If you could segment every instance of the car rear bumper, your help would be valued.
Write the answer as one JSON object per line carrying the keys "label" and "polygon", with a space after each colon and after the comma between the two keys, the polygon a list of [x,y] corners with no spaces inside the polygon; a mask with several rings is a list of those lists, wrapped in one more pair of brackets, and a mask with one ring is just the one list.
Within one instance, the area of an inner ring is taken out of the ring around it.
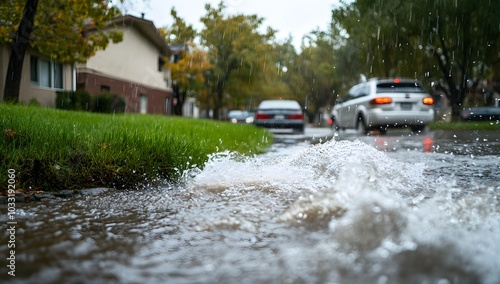
{"label": "car rear bumper", "polygon": [[368,114],[367,123],[370,126],[381,126],[400,127],[416,125],[426,125],[434,121],[434,113],[433,109],[422,111],[382,111],[378,109],[373,111]]}
{"label": "car rear bumper", "polygon": [[259,127],[269,128],[286,129],[292,129],[303,130],[304,128],[304,123],[301,121],[293,122],[295,121],[272,121],[274,120],[267,121],[258,120],[254,121],[254,124]]}

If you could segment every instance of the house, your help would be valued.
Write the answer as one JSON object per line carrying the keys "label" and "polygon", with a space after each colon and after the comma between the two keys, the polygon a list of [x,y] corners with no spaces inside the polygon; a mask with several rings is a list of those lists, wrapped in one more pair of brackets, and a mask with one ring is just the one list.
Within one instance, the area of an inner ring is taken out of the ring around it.
{"label": "house", "polygon": [[[55,107],[56,91],[70,91],[75,89],[76,75],[73,65],[69,64],[64,64],[51,59],[49,56],[42,55],[32,48],[28,48],[25,55],[23,64],[20,88],[19,101],[24,103],[28,103],[35,100],[42,106]],[[3,94],[6,81],[9,60],[11,49],[10,45],[0,45],[0,94]],[[3,101],[3,95],[0,95],[0,101]]]}
{"label": "house", "polygon": [[[158,114],[170,114],[172,102],[172,83],[170,77],[170,72],[163,67],[165,58],[169,58],[170,50],[165,40],[151,21],[128,15],[116,19],[111,23],[110,28],[118,28],[123,34],[123,41],[116,43],[110,43],[106,49],[97,51],[95,55],[82,64],[63,64],[37,52],[36,50],[29,48],[25,55],[22,74],[19,101],[27,103],[34,99],[43,106],[55,107],[56,96],[58,91],[66,91],[83,90],[93,95],[105,92],[125,96],[127,105],[127,112]],[[7,45],[0,45],[0,89],[3,94],[11,48]],[[4,96],[0,96],[1,101]]]}
{"label": "house", "polygon": [[123,32],[123,41],[116,43],[110,43],[106,49],[98,52],[84,63],[76,65],[76,89],[86,91],[92,95],[106,92],[125,96],[127,104],[126,112],[157,114],[171,114],[172,96],[172,84],[169,71],[164,68],[165,59],[171,54],[165,39],[158,31],[152,22],[148,20],[129,15],[125,15],[114,20],[111,26]]}

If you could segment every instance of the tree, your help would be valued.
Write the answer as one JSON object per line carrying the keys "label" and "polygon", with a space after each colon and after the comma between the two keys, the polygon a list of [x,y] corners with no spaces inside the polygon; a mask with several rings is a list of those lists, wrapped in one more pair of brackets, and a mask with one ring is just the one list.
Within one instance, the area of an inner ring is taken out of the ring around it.
{"label": "tree", "polygon": [[30,40],[30,36],[34,27],[34,20],[38,4],[38,0],[27,0],[24,10],[22,14],[23,15],[17,31],[12,41],[11,48],[11,54],[9,60],[5,86],[4,91],[4,100],[7,101],[17,102],[19,97],[19,93],[24,57]]}
{"label": "tree", "polygon": [[188,44],[193,43],[197,33],[196,32],[192,25],[187,25],[185,21],[179,17],[175,8],[172,8],[170,14],[174,19],[174,23],[169,27],[160,28],[160,31],[165,35],[166,41],[170,44],[183,43]]}
{"label": "tree", "polygon": [[394,77],[398,76],[415,77],[415,73],[422,71],[414,69],[420,67],[413,62],[422,60],[417,57],[416,47],[410,43],[408,28],[405,24],[411,16],[406,2],[395,0],[377,1],[359,0],[333,10],[331,28],[339,40],[343,45],[338,49],[343,50],[344,59],[353,60],[352,66],[357,70],[356,78],[361,74],[367,76]]}
{"label": "tree", "polygon": [[494,73],[493,67],[500,62],[500,19],[497,14],[500,9],[500,1],[476,0],[463,0],[459,1],[445,0],[434,1],[431,5],[423,0],[419,1],[410,7],[418,21],[413,21],[408,24],[417,45],[421,47],[421,50],[437,64],[438,71],[441,75],[437,85],[444,93],[450,102],[452,110],[452,120],[458,120],[467,94],[471,91],[475,90],[479,83],[490,73]]}
{"label": "tree", "polygon": [[232,91],[233,96],[240,96],[239,91],[249,87],[262,78],[263,73],[268,72],[270,67],[267,65],[270,59],[271,47],[268,43],[274,36],[274,31],[269,28],[265,34],[258,33],[258,30],[263,20],[255,15],[246,16],[242,15],[224,17],[223,11],[225,7],[222,1],[217,8],[213,8],[210,4],[205,5],[206,15],[200,19],[204,23],[205,27],[201,32],[201,43],[208,48],[210,61],[213,65],[209,80],[212,82],[214,107],[214,119],[220,118],[220,111],[225,104],[227,99],[228,91]]}
{"label": "tree", "polygon": [[277,42],[272,43],[272,49],[269,54],[270,60],[268,70],[263,77],[260,83],[256,84],[255,93],[251,96],[255,99],[255,103],[264,99],[293,99],[303,103],[305,96],[299,89],[295,88],[298,74],[295,69],[295,67],[298,61],[298,56],[292,43],[293,39],[294,38],[290,37],[281,43]]}
{"label": "tree", "polygon": [[[110,40],[117,42],[122,41],[122,34],[116,31],[106,32],[102,28],[107,28],[111,20],[120,15],[119,10],[111,5],[110,1],[94,0],[70,0],[66,1],[50,0],[41,1],[35,0],[13,0],[4,2],[0,11],[0,18],[8,20],[7,24],[0,23],[0,44],[10,43],[12,52],[10,56],[4,91],[4,100],[17,102],[19,98],[19,91],[24,57],[26,50],[30,47],[45,55],[49,56],[54,60],[65,63],[83,62],[95,53],[98,49],[104,49]],[[20,9],[25,1],[24,10]]]}
{"label": "tree", "polygon": [[176,82],[176,90],[178,102],[174,107],[174,114],[178,115],[182,115],[182,107],[186,96],[196,96],[200,90],[205,87],[205,79],[204,75],[206,71],[211,69],[212,66],[208,60],[208,55],[204,50],[196,48],[192,43],[191,46],[191,51],[188,52],[184,51],[180,57],[181,59],[176,62],[167,63],[167,68],[171,69],[172,80]]}
{"label": "tree", "polygon": [[338,82],[336,68],[335,64],[336,60],[336,53],[334,40],[329,33],[317,30],[310,33],[305,39],[309,45],[303,45],[302,52],[298,58],[298,71],[302,80],[300,87],[300,92],[306,95],[306,106],[310,114],[320,115],[325,111],[325,107],[333,103],[334,96],[334,92],[338,87]]}
{"label": "tree", "polygon": [[179,17],[175,8],[172,8],[170,13],[174,20],[174,24],[169,27],[160,28],[160,31],[164,36],[166,40],[171,46],[181,46],[180,54],[178,54],[177,58],[173,63],[166,59],[167,66],[171,71],[173,83],[173,89],[175,102],[173,106],[173,113],[176,115],[182,115],[182,111],[186,96],[197,93],[196,92],[204,82],[203,72],[210,68],[210,64],[207,58],[206,53],[198,49],[191,53],[187,50],[195,48],[194,39],[197,33],[191,25],[187,25],[183,19]]}

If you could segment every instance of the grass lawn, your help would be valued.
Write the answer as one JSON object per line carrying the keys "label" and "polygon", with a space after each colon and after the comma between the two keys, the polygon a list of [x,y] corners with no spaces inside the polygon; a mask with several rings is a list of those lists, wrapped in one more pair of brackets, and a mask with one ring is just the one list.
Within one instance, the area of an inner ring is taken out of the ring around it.
{"label": "grass lawn", "polygon": [[460,121],[458,122],[435,122],[429,125],[429,130],[484,130],[489,131],[500,130],[500,122],[496,121]]}
{"label": "grass lawn", "polygon": [[66,111],[40,107],[0,104],[0,180],[6,190],[9,169],[15,170],[16,188],[24,190],[37,190],[54,191],[64,189],[77,189],[93,187],[105,187],[126,188],[177,180],[184,170],[195,167],[203,167],[209,155],[219,151],[234,151],[247,155],[262,153],[272,142],[272,135],[263,129],[248,125],[166,116],[157,116],[133,114],[116,115]]}

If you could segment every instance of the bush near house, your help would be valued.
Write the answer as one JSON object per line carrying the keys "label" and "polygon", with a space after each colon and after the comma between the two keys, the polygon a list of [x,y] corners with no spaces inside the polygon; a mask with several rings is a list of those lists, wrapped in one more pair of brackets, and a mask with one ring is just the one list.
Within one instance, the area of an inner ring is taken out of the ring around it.
{"label": "bush near house", "polygon": [[102,113],[124,113],[126,108],[126,99],[120,95],[109,93],[103,93],[93,96],[91,96],[87,91],[76,90],[78,91],[69,91],[57,92],[56,101],[56,108],[65,110],[88,111]]}
{"label": "bush near house", "polygon": [[120,95],[109,93],[104,93],[97,95],[92,98],[92,111],[102,113],[124,113],[126,108],[126,99]]}
{"label": "bush near house", "polygon": [[[70,111],[30,106],[0,104],[0,180],[6,181],[9,168],[16,171],[16,188],[22,190],[36,190],[53,191],[65,189],[78,189],[96,187],[133,188],[143,185],[155,185],[166,181],[176,182],[187,169],[202,168],[211,153],[225,150],[248,154],[263,152],[272,141],[272,136],[266,130],[249,125],[176,117],[133,114],[124,114],[120,115]],[[0,189],[6,189],[8,183],[4,183]]]}
{"label": "bush near house", "polygon": [[90,94],[84,91],[65,91],[61,92],[57,92],[56,97],[56,108],[60,109],[69,110],[80,110],[89,111],[91,106],[91,98]]}

